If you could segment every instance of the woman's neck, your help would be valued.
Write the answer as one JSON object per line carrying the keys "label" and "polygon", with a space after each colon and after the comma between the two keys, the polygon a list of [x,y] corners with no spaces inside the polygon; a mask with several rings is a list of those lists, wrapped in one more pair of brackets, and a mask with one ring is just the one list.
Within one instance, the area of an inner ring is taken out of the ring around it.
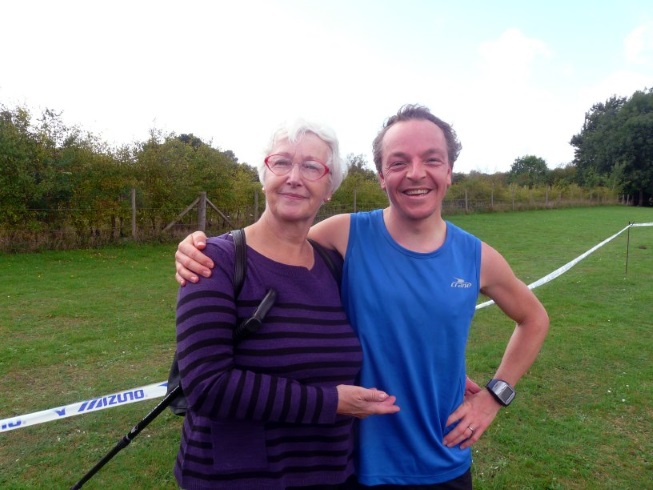
{"label": "woman's neck", "polygon": [[259,253],[274,261],[290,265],[303,266],[309,268],[313,268],[314,258],[312,247],[306,239],[310,226],[299,223],[280,223],[264,212],[260,219],[255,223],[245,228],[247,244]]}

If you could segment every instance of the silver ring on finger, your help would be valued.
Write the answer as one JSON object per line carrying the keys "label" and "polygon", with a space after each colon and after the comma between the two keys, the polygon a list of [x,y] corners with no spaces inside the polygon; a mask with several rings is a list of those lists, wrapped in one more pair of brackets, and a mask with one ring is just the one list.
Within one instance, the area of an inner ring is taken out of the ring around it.
{"label": "silver ring on finger", "polygon": [[472,436],[474,434],[475,430],[475,429],[470,426],[468,426],[468,429],[472,432]]}

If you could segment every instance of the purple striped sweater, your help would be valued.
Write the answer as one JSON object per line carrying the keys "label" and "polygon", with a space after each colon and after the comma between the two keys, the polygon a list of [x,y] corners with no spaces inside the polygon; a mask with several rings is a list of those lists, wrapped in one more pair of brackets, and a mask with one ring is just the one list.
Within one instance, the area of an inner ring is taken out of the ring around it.
{"label": "purple striped sweater", "polygon": [[[180,288],[177,307],[177,339],[181,383],[190,407],[184,422],[175,473],[179,485],[186,490],[213,488],[246,489],[284,489],[288,487],[340,483],[353,473],[353,418],[336,415],[338,384],[354,384],[362,362],[361,347],[347,319],[340,300],[338,285],[321,257],[316,253],[314,269],[278,264],[247,247],[247,275],[236,304],[233,297],[234,245],[229,235],[209,239],[206,252],[216,265],[211,278]],[[275,288],[279,296],[259,330],[234,344],[233,331],[236,321],[250,316],[268,288]],[[342,266],[342,259],[333,253],[338,268]]]}

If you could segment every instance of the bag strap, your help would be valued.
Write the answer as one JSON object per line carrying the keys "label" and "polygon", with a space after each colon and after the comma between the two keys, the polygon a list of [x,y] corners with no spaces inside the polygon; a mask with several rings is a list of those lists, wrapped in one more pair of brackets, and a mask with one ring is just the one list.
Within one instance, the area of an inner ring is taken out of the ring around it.
{"label": "bag strap", "polygon": [[330,271],[337,283],[340,289],[341,283],[341,269],[337,268],[332,258],[327,250],[321,245],[312,239],[308,238],[308,240],[314,248],[322,258],[328,267]]}
{"label": "bag strap", "polygon": [[[238,297],[241,291],[245,278],[247,266],[246,241],[244,230],[242,228],[233,230],[230,232],[233,238],[235,246],[235,260],[233,285],[234,293],[234,298]],[[341,282],[341,271],[336,266],[328,251],[321,245],[308,237],[308,240],[324,261],[340,288]]]}
{"label": "bag strap", "polygon": [[247,266],[246,241],[244,230],[242,228],[231,231],[235,246],[235,260],[233,284],[234,294],[234,299],[238,298],[244,282]]}

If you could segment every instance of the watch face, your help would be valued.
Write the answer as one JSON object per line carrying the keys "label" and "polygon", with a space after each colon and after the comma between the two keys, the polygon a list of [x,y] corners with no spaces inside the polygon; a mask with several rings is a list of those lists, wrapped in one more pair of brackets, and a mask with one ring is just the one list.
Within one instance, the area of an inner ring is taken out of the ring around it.
{"label": "watch face", "polygon": [[493,394],[501,404],[505,406],[509,405],[515,397],[515,392],[509,384],[504,381],[500,380],[492,380],[488,385],[488,387]]}
{"label": "watch face", "polygon": [[507,383],[503,382],[498,382],[495,386],[495,392],[504,404],[508,405],[513,399],[515,395],[515,393]]}

